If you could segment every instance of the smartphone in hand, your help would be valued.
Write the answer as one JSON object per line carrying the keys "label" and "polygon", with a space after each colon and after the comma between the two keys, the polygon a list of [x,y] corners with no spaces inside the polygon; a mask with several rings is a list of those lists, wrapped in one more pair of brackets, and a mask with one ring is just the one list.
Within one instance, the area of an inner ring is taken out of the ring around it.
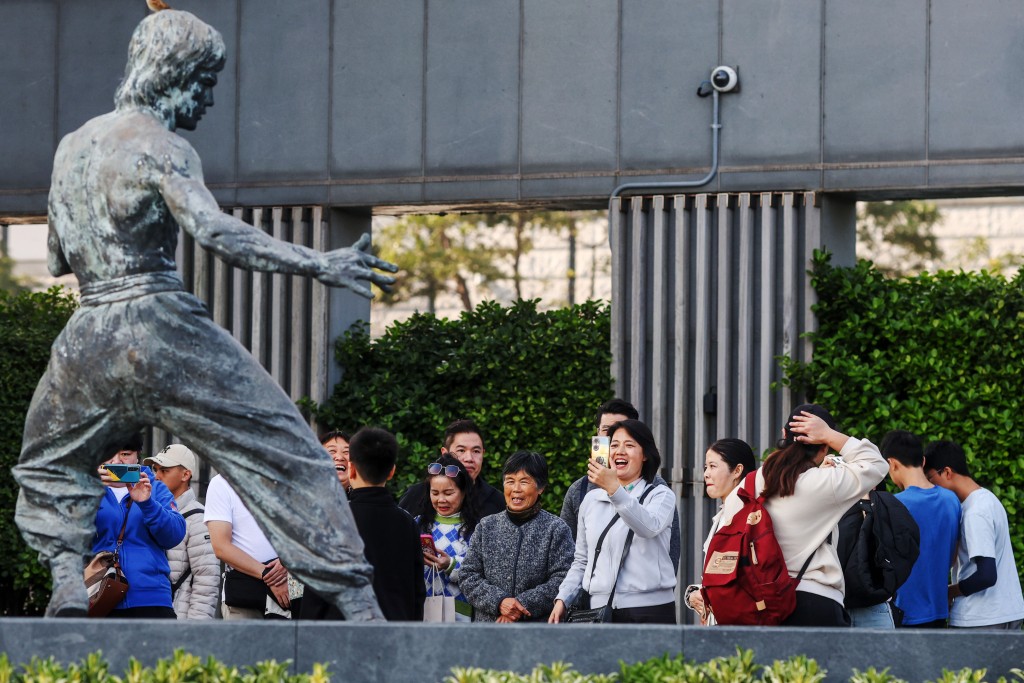
{"label": "smartphone in hand", "polygon": [[432,555],[437,556],[437,551],[431,534],[420,534],[421,549],[424,551],[429,551]]}
{"label": "smartphone in hand", "polygon": [[594,436],[592,439],[592,448],[591,457],[605,467],[609,467],[609,461],[610,439],[608,436]]}
{"label": "smartphone in hand", "polygon": [[116,482],[125,483],[138,483],[140,479],[141,466],[137,464],[107,464],[103,466],[112,480]]}

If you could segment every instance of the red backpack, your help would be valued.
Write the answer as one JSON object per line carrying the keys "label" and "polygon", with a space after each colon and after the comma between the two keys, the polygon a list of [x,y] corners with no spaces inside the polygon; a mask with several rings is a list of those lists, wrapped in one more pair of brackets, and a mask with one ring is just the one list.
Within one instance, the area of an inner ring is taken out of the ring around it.
{"label": "red backpack", "polygon": [[719,529],[713,536],[710,542],[704,567],[702,593],[705,602],[720,625],[779,625],[794,611],[796,604],[795,590],[810,561],[810,556],[795,579],[790,577],[781,548],[774,534],[772,520],[764,505],[764,496],[755,496],[755,472],[750,472],[737,492],[744,505],[734,516],[730,524]]}

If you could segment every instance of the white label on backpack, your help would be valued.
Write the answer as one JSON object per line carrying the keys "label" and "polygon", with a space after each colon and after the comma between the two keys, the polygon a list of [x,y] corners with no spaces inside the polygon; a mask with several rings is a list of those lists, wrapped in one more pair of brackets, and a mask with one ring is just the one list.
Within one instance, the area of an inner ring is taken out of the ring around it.
{"label": "white label on backpack", "polygon": [[761,521],[762,517],[762,510],[755,510],[748,514],[747,524],[752,526],[757,524]]}
{"label": "white label on backpack", "polygon": [[730,574],[734,573],[738,564],[739,554],[737,551],[729,551],[725,552],[719,551],[714,551],[710,557],[704,572],[706,574]]}

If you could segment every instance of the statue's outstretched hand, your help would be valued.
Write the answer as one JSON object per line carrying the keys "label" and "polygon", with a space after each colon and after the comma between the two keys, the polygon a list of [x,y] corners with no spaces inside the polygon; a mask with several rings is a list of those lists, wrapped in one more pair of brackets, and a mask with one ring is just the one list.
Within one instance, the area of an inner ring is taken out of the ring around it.
{"label": "statue's outstretched hand", "polygon": [[389,285],[395,283],[395,278],[376,271],[378,269],[393,273],[398,271],[398,266],[378,258],[368,251],[371,243],[370,234],[363,234],[357,242],[351,247],[339,249],[324,253],[326,264],[322,272],[317,275],[317,279],[327,285],[345,287],[367,298],[373,298],[373,293],[369,287],[357,281],[366,280],[377,285],[386,291],[390,291]]}

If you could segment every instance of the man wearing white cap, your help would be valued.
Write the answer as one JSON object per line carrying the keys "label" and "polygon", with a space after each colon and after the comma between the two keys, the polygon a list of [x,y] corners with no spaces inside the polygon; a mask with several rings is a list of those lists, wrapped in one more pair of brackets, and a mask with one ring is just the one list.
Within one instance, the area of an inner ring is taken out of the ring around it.
{"label": "man wearing white cap", "polygon": [[167,551],[171,572],[173,606],[178,619],[213,619],[216,611],[219,585],[220,563],[213,550],[207,528],[203,520],[204,507],[196,498],[190,484],[198,470],[196,457],[190,449],[180,444],[171,444],[155,456],[145,459],[144,464],[151,467],[157,479],[163,482],[174,495],[177,508],[187,522],[187,532],[185,538],[175,547]]}

